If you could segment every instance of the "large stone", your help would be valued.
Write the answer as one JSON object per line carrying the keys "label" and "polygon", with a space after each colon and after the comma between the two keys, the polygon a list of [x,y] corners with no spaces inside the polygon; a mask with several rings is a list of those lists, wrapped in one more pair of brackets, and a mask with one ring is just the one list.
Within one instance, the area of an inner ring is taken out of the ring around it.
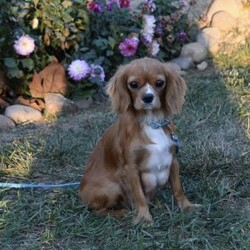
{"label": "large stone", "polygon": [[205,28],[200,32],[197,34],[197,42],[207,47],[210,53],[213,55],[219,50],[219,45],[221,41],[221,33],[218,28],[210,27],[206,27],[208,28]]}
{"label": "large stone", "polygon": [[11,104],[4,99],[5,98],[0,97],[0,113],[4,113],[2,112],[4,111],[6,107],[10,105]]}
{"label": "large stone", "polygon": [[189,23],[194,24],[199,27],[202,28],[205,23],[200,22],[200,18],[203,16],[205,16],[210,6],[213,1],[214,0],[198,0],[194,1],[189,1],[191,4],[191,6],[188,13],[188,19]]}
{"label": "large stone", "polygon": [[7,107],[4,114],[11,119],[17,124],[24,123],[33,122],[37,122],[42,121],[43,117],[40,111],[37,110],[33,108],[27,106],[16,104],[17,105],[12,105]]}
{"label": "large stone", "polygon": [[194,65],[192,57],[188,56],[180,56],[171,60],[171,63],[178,65],[181,68],[179,69],[186,70],[190,68]]}
{"label": "large stone", "polygon": [[190,43],[183,46],[181,52],[181,56],[190,56],[195,63],[199,63],[203,61],[207,58],[208,52],[207,48],[202,44],[197,42],[192,42],[194,43]]}
{"label": "large stone", "polygon": [[232,17],[237,18],[238,18],[243,7],[240,0],[215,0],[209,9],[207,15],[208,19],[211,20],[214,14],[220,11],[225,11],[229,13]]}
{"label": "large stone", "polygon": [[68,82],[67,82],[65,70],[62,64],[60,64],[55,58],[50,64],[45,67],[42,71],[38,73],[36,72],[34,73],[32,81],[29,85],[30,92],[32,97],[37,98],[43,98],[46,93],[59,93],[64,95],[67,93],[68,89]]}
{"label": "large stone", "polygon": [[1,131],[13,128],[15,127],[15,123],[9,118],[6,116],[0,114],[0,131]]}
{"label": "large stone", "polygon": [[231,30],[235,27],[236,27],[237,23],[236,19],[227,12],[225,11],[219,11],[213,15],[212,20],[211,26],[214,27],[218,28],[221,32],[227,32]]}
{"label": "large stone", "polygon": [[78,106],[72,101],[66,98],[60,94],[52,93],[47,93],[44,98],[45,100],[45,111],[47,115],[58,115],[62,113],[70,113],[75,112],[78,110]]}

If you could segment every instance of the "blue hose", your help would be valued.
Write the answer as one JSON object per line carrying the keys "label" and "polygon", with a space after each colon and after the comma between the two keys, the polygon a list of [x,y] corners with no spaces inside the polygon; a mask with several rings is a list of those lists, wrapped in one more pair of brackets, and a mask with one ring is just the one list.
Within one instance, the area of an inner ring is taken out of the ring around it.
{"label": "blue hose", "polygon": [[20,189],[37,188],[41,188],[45,189],[56,188],[73,187],[79,186],[81,184],[78,182],[74,183],[56,184],[37,184],[19,183],[1,183],[0,181],[0,188],[11,188]]}

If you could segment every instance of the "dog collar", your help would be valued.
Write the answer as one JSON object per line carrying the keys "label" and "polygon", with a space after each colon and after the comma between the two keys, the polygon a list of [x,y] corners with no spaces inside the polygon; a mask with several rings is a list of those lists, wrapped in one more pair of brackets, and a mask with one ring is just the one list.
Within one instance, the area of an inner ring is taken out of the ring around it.
{"label": "dog collar", "polygon": [[147,121],[147,125],[152,128],[155,129],[161,128],[165,126],[169,126],[170,124],[170,120],[166,118],[166,119],[161,120],[157,121]]}
{"label": "dog collar", "polygon": [[170,132],[170,136],[176,147],[176,153],[180,152],[179,151],[179,141],[178,137],[173,131],[170,125],[170,120],[166,118],[166,119],[161,120],[157,121],[147,121],[147,123],[146,124],[153,129],[157,129],[167,126],[167,128],[168,128]]}

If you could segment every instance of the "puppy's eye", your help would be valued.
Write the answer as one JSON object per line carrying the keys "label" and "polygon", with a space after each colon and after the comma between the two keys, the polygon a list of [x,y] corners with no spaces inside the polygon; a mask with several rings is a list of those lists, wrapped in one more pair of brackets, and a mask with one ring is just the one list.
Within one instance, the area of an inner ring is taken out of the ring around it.
{"label": "puppy's eye", "polygon": [[162,80],[157,80],[155,84],[156,89],[157,88],[159,88],[163,87],[165,82]]}
{"label": "puppy's eye", "polygon": [[140,86],[139,85],[137,82],[133,81],[129,83],[129,85],[132,89],[136,89]]}

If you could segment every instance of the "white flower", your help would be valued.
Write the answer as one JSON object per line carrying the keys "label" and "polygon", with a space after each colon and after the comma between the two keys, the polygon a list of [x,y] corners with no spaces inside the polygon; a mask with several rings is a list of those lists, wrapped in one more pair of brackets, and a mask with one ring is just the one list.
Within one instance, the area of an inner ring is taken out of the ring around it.
{"label": "white flower", "polygon": [[33,39],[27,35],[24,35],[19,38],[19,39],[15,41],[14,48],[17,54],[24,56],[28,56],[33,52],[35,48],[35,44],[34,39]]}
{"label": "white flower", "polygon": [[152,15],[143,15],[143,26],[142,35],[144,43],[151,43],[154,35],[154,30],[156,25],[155,24],[156,20],[154,16]]}
{"label": "white flower", "polygon": [[151,45],[150,48],[150,55],[155,57],[159,52],[160,51],[160,47],[159,43],[155,40],[154,40]]}
{"label": "white flower", "polygon": [[75,60],[69,65],[68,70],[70,76],[73,80],[78,81],[83,79],[89,76],[91,69],[89,65],[83,60]]}

